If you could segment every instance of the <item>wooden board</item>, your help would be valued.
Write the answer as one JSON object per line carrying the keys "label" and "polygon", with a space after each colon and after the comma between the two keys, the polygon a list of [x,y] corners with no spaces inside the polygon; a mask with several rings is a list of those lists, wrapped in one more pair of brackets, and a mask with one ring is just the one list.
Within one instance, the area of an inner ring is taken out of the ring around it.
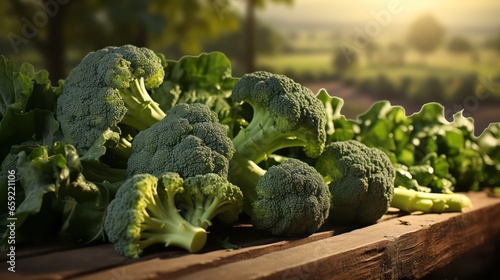
{"label": "wooden board", "polygon": [[18,249],[15,273],[7,271],[6,256],[2,255],[0,279],[135,279],[313,279],[385,279],[420,278],[457,259],[466,252],[489,243],[498,244],[500,240],[500,199],[489,197],[484,193],[468,193],[475,207],[462,213],[397,215],[388,214],[376,224],[361,228],[323,228],[313,235],[303,238],[281,238],[256,232],[248,225],[240,225],[224,231],[218,230],[210,233],[216,240],[229,236],[231,242],[241,248],[233,250],[221,249],[221,245],[212,240],[201,253],[191,254],[174,248],[158,249],[148,252],[140,260],[131,260],[118,255],[111,244],[104,244],[82,248],[69,249],[59,246],[49,246]]}

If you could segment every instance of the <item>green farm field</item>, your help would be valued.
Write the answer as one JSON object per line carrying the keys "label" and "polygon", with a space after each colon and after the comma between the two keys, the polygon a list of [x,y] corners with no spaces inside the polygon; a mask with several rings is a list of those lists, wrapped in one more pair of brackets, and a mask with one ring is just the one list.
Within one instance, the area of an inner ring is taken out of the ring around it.
{"label": "green farm field", "polygon": [[[345,102],[343,112],[346,116],[353,117],[363,112],[374,102],[381,99],[387,99],[396,104],[404,106],[409,114],[417,111],[424,102],[415,100],[421,97],[418,87],[430,77],[434,77],[442,81],[443,89],[441,100],[447,100],[446,107],[450,110],[457,111],[465,108],[465,113],[475,119],[478,130],[484,129],[489,123],[500,121],[500,67],[500,55],[483,49],[478,53],[475,63],[469,55],[452,56],[445,51],[436,52],[424,59],[415,53],[408,52],[405,57],[405,63],[401,65],[388,65],[381,63],[368,63],[363,53],[359,53],[359,60],[345,75],[342,79],[334,79],[335,70],[332,65],[332,54],[327,52],[297,53],[291,53],[278,56],[262,56],[258,58],[258,66],[264,69],[284,74],[291,74],[300,79],[300,82],[310,88],[315,92],[322,88],[326,88],[329,93],[343,98]],[[466,90],[462,96],[454,96],[463,78],[475,73],[476,87],[481,86],[489,91],[490,95],[487,100],[479,100],[478,104],[472,104],[469,99],[476,93],[472,90]],[[396,96],[386,97],[374,94],[375,86],[362,86],[364,81],[375,80],[382,75],[388,79],[396,89]],[[403,93],[399,89],[402,82],[406,77],[412,80],[412,87]],[[428,96],[433,97],[432,93]]]}
{"label": "green farm field", "polygon": [[[405,57],[405,64],[397,66],[391,65],[385,65],[383,55],[379,55],[379,63],[368,64],[362,52],[359,55],[359,62],[348,73],[347,77],[360,78],[372,77],[383,73],[393,78],[399,78],[405,76],[409,76],[417,78],[432,75],[443,77],[473,73],[483,76],[496,75],[500,75],[500,69],[498,66],[500,62],[500,55],[489,51],[480,51],[477,55],[478,59],[477,62],[473,62],[470,55],[452,55],[442,51],[428,56],[424,58],[415,53],[408,53]],[[335,71],[332,65],[332,53],[321,51],[323,52],[295,53],[290,53],[279,55],[258,56],[257,65],[262,68],[269,69],[278,72],[284,72],[289,71],[299,75],[307,73],[319,76],[326,73],[332,75]]]}

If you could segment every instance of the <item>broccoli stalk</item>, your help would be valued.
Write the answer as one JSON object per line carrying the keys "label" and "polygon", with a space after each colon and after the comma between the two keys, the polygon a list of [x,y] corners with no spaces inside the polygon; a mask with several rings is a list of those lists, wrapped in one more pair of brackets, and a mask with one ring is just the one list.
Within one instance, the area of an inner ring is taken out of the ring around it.
{"label": "broccoli stalk", "polygon": [[466,195],[453,193],[452,194],[446,193],[431,193],[413,190],[402,187],[396,187],[394,190],[394,196],[391,202],[390,206],[409,213],[419,211],[426,213],[460,212],[468,208],[472,208],[472,202]]}
{"label": "broccoli stalk", "polygon": [[216,217],[226,223],[231,223],[237,220],[243,204],[243,195],[238,187],[232,184],[225,178],[213,173],[212,173],[186,178],[184,182],[184,187],[185,191],[181,196],[181,212],[184,218],[197,226],[207,229],[212,223],[211,221]]}
{"label": "broccoli stalk", "polygon": [[244,157],[237,153],[233,157],[230,163],[230,167],[229,174],[233,175],[228,179],[240,188],[243,194],[245,199],[244,210],[246,213],[250,213],[251,203],[257,200],[257,195],[255,187],[260,179],[265,175],[267,171],[262,168],[254,162]]}
{"label": "broccoli stalk", "polygon": [[165,117],[165,113],[162,111],[157,103],[153,101],[146,88],[144,78],[141,77],[132,81],[129,88],[121,89],[119,90],[120,96],[124,102],[127,108],[127,112],[121,121],[122,124],[128,125],[141,131],[151,126],[161,120]]}
{"label": "broccoli stalk", "polygon": [[180,190],[180,186],[174,187],[172,186],[180,181],[168,177],[167,175],[162,178],[166,193],[166,198],[160,198],[159,194],[151,193],[146,193],[145,201],[147,204],[144,215],[144,220],[141,224],[140,228],[142,233],[141,238],[138,242],[139,248],[142,250],[147,247],[156,243],[163,243],[167,246],[171,245],[184,248],[191,252],[197,252],[204,246],[206,239],[206,232],[198,227],[188,222],[180,215],[175,203],[175,198],[176,192]]}
{"label": "broccoli stalk", "polygon": [[104,225],[105,231],[110,241],[115,244],[116,251],[125,256],[136,258],[140,256],[144,249],[154,244],[163,244],[167,246],[175,246],[186,249],[190,252],[196,252],[202,249],[206,243],[207,233],[203,228],[193,225],[182,217],[176,203],[176,197],[184,191],[182,178],[176,173],[164,173],[161,177],[161,184],[158,186],[158,178],[149,174],[138,174],[131,177],[121,186],[108,208]]}
{"label": "broccoli stalk", "polygon": [[309,142],[307,132],[303,132],[299,130],[293,131],[288,131],[284,132],[279,130],[275,125],[275,121],[267,109],[256,107],[251,121],[248,126],[242,129],[232,140],[236,150],[243,156],[253,160],[256,164],[267,159],[269,155],[281,149],[292,147],[303,147],[307,146]]}
{"label": "broccoli stalk", "polygon": [[132,145],[130,141],[122,137],[121,137],[118,142],[116,146],[113,149],[113,153],[119,157],[120,158],[124,159],[128,159],[130,156],[132,152]]}

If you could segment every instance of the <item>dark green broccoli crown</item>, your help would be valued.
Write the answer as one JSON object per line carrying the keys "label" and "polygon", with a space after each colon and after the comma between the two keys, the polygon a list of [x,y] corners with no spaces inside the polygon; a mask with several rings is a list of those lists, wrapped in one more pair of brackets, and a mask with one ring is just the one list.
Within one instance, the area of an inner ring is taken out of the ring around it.
{"label": "dark green broccoli crown", "polygon": [[141,224],[144,223],[148,215],[147,210],[148,205],[155,201],[154,197],[157,196],[157,189],[158,179],[154,176],[147,174],[138,174],[128,179],[118,190],[115,197],[108,206],[104,228],[110,242],[114,243],[117,251],[122,255],[138,257],[142,252],[142,249],[138,242],[141,238]]}
{"label": "dark green broccoli crown", "polygon": [[376,222],[382,215],[386,213],[393,195],[395,172],[391,162],[386,154],[375,148],[371,148],[355,140],[333,142],[326,146],[324,151],[321,156],[317,158],[315,168],[330,182],[329,187],[331,195],[331,200],[330,217],[333,222],[341,224],[368,224]]}
{"label": "dark green broccoli crown", "polygon": [[167,115],[164,119],[145,130],[138,133],[132,143],[132,154],[129,159],[127,168],[129,175],[141,173],[148,173],[159,175],[165,172],[177,172],[184,178],[210,173],[216,173],[226,178],[228,171],[229,161],[232,157],[234,152],[233,144],[227,134],[224,126],[218,123],[216,114],[203,104],[177,104],[169,110]]}
{"label": "dark green broccoli crown", "polygon": [[119,131],[118,124],[125,116],[128,110],[120,94],[121,90],[130,88],[136,79],[143,78],[146,88],[153,88],[158,86],[163,82],[164,71],[159,58],[154,52],[146,48],[140,48],[130,45],[118,47],[107,47],[88,54],[71,72],[64,82],[63,92],[57,102],[57,118],[61,124],[67,142],[72,143],[82,155],[106,129],[110,128],[114,131]]}
{"label": "dark green broccoli crown", "polygon": [[268,231],[276,235],[289,236],[310,234],[316,231],[324,222],[328,216],[330,205],[328,187],[321,176],[314,168],[299,160],[290,158],[279,165],[270,167],[263,177],[258,182],[256,188],[257,199],[252,203],[252,222],[256,228]]}
{"label": "dark green broccoli crown", "polygon": [[305,143],[305,150],[308,155],[312,157],[318,156],[323,149],[326,137],[325,127],[326,119],[326,114],[321,101],[316,98],[312,91],[289,78],[283,75],[279,75],[262,71],[244,75],[235,85],[231,96],[232,100],[238,102],[247,102],[253,107],[254,113],[254,119],[262,124],[255,124],[262,126],[264,122],[271,122],[271,127],[286,137],[296,137]]}

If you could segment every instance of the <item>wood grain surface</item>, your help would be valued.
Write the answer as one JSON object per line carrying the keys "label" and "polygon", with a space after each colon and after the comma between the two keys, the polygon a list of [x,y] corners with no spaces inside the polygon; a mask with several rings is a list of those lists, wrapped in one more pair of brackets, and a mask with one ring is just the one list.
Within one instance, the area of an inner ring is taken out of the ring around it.
{"label": "wood grain surface", "polygon": [[[1,256],[0,279],[107,279],[134,280],[147,279],[344,279],[418,279],[454,261],[467,252],[489,243],[500,244],[500,198],[489,197],[482,193],[467,193],[475,207],[462,213],[428,214],[403,214],[390,212],[375,224],[361,228],[345,227],[324,227],[314,234],[304,238],[282,238],[254,231],[247,223],[228,228],[213,230],[211,240],[201,253],[190,254],[176,248],[156,248],[146,252],[140,260],[132,260],[118,255],[111,244],[103,244],[80,248],[72,248],[59,244],[16,249],[16,273],[7,270],[5,253]],[[225,238],[241,248],[232,250],[223,249],[217,241]]]}

